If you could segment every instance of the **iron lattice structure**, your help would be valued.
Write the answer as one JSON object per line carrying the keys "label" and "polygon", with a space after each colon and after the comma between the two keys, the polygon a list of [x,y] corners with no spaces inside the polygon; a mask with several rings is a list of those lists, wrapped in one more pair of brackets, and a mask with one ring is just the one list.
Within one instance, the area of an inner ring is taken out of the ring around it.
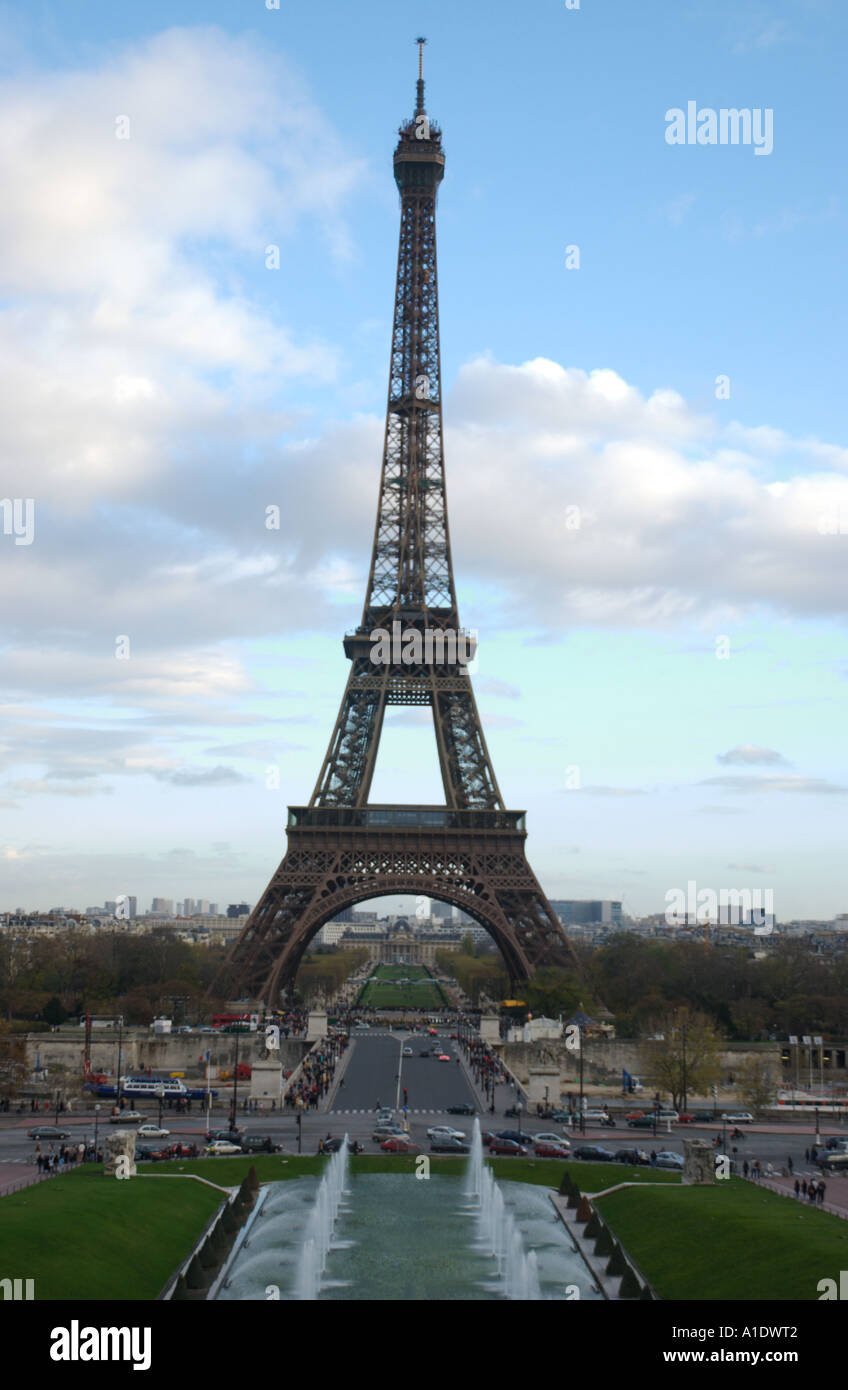
{"label": "iron lattice structure", "polygon": [[[512,980],[527,979],[539,965],[576,966],[576,956],[525,857],[525,813],[506,810],[493,770],[467,669],[457,661],[447,637],[460,632],[448,527],[443,442],[436,243],[436,198],[444,170],[441,130],[426,117],[420,51],[415,115],[401,126],[393,163],[401,210],[389,388],[377,519],[362,622],[343,642],[351,668],[336,724],[308,807],[289,808],[288,851],[229,954],[224,969],[227,991],[247,992],[270,1003],[293,979],[305,949],[322,925],[344,908],[380,895],[410,893],[442,899],[463,909],[488,930],[501,950]],[[445,797],[445,806],[376,806],[368,801],[385,712],[387,705],[431,706]],[[376,630],[412,636],[404,654],[375,665],[372,635]]]}

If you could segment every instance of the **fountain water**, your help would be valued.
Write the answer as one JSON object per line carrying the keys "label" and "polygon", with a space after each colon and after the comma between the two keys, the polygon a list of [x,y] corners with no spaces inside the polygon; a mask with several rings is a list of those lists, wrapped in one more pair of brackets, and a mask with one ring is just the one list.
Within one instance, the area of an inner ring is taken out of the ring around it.
{"label": "fountain water", "polygon": [[502,1283],[505,1296],[510,1299],[537,1300],[541,1298],[536,1254],[526,1252],[520,1231],[511,1212],[507,1211],[502,1191],[494,1177],[492,1170],[484,1164],[480,1121],[475,1117],[468,1171],[467,1195],[476,1201],[481,1243],[497,1261],[498,1276]]}
{"label": "fountain water", "polygon": [[348,1140],[346,1134],[339,1150],[332,1156],[318,1189],[313,1207],[307,1222],[301,1253],[298,1263],[295,1284],[295,1298],[315,1301],[318,1297],[333,1237],[334,1228],[345,1192],[348,1173]]}

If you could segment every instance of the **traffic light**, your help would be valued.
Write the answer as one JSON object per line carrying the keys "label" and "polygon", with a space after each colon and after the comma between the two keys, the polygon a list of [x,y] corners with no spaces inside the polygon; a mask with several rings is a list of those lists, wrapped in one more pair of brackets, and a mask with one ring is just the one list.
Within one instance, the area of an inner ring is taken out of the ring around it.
{"label": "traffic light", "polygon": [[406,1087],[404,1087],[403,1096],[404,1094],[404,1103],[406,1104],[408,1100],[408,1091]]}

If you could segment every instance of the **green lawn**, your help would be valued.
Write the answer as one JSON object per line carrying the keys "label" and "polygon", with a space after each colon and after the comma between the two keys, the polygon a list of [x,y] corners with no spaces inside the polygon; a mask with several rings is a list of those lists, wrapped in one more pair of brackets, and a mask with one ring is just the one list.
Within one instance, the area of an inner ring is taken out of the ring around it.
{"label": "green lawn", "polygon": [[708,1187],[680,1187],[667,1191],[633,1188],[598,1199],[598,1210],[663,1300],[818,1300],[817,1283],[824,1277],[837,1278],[848,1261],[848,1222],[784,1198],[737,1178]]}
{"label": "green lawn", "polygon": [[153,1300],[187,1254],[224,1198],[221,1192],[192,1181],[127,1180],[107,1179],[91,1165],[0,1199],[0,1238],[4,1267],[11,1275],[35,1279],[35,1300]]}
{"label": "green lawn", "polygon": [[[428,968],[422,965],[386,965],[380,964],[362,987],[356,1001],[357,1006],[374,1008],[442,1010],[448,1004],[442,989],[432,977]],[[402,979],[410,980],[410,984],[399,984]]]}

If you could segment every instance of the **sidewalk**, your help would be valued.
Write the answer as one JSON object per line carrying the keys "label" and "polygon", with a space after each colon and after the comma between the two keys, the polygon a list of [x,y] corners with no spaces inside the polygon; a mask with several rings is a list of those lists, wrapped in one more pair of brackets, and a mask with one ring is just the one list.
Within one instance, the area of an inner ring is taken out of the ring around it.
{"label": "sidewalk", "polygon": [[800,1172],[795,1174],[792,1178],[779,1176],[761,1179],[755,1185],[765,1187],[781,1196],[790,1198],[806,1208],[812,1206],[848,1221],[848,1178],[844,1177],[829,1175],[824,1179],[827,1199],[820,1207],[817,1203],[811,1203],[802,1195],[796,1200],[794,1189],[795,1177],[801,1180],[814,1178],[817,1182],[821,1180],[821,1175],[817,1173]]}

